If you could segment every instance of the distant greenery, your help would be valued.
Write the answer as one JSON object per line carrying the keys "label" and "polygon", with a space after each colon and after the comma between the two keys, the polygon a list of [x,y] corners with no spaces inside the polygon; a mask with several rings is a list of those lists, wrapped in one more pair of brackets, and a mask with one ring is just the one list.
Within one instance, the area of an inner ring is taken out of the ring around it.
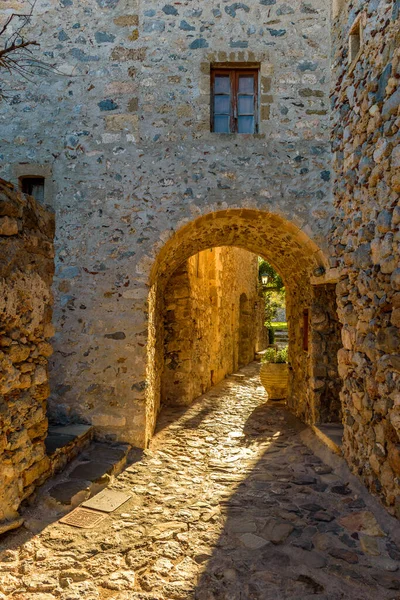
{"label": "distant greenery", "polygon": [[271,322],[270,327],[275,330],[286,330],[288,329],[288,325],[287,322]]}
{"label": "distant greenery", "polygon": [[268,329],[269,339],[269,343],[273,345],[275,338],[275,331],[277,328],[273,321],[276,316],[278,309],[286,307],[286,294],[284,284],[282,278],[268,262],[260,257],[259,258],[259,280],[261,284],[263,274],[264,275],[268,275],[268,283],[266,286],[262,286],[262,290],[265,302],[265,312],[266,320],[264,324]]}
{"label": "distant greenery", "polygon": [[288,347],[287,345],[278,351],[273,348],[268,348],[263,355],[262,362],[277,364],[282,364],[288,362]]}
{"label": "distant greenery", "polygon": [[280,290],[285,287],[283,281],[281,277],[275,270],[265,259],[259,258],[259,276],[260,282],[263,275],[268,275],[268,283],[265,289],[268,289],[268,287]]}

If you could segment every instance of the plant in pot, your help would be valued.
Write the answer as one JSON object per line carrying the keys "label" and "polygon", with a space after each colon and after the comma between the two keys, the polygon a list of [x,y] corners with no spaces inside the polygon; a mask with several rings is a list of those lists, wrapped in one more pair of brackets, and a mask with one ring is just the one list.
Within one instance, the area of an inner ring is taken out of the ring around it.
{"label": "plant in pot", "polygon": [[263,356],[263,360],[260,371],[260,379],[268,394],[269,399],[274,400],[286,399],[288,388],[288,377],[289,373],[288,356],[288,345],[279,350],[272,348],[268,348]]}

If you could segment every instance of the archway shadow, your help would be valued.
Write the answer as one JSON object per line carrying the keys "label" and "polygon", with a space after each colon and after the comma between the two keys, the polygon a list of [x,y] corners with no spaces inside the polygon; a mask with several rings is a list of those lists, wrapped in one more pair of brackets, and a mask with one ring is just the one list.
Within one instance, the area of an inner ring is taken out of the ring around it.
{"label": "archway shadow", "polygon": [[[166,411],[161,418],[161,427],[150,450],[138,463],[138,468],[122,474],[118,483],[130,490],[144,487],[144,471],[153,485],[139,492],[144,502],[131,501],[120,510],[132,512],[137,521],[134,528],[120,529],[117,535],[110,535],[112,525],[118,525],[121,517],[117,514],[91,533],[93,545],[83,557],[89,563],[94,549],[99,558],[109,550],[121,557],[128,555],[139,560],[140,566],[135,576],[135,585],[121,593],[103,589],[101,576],[93,581],[108,598],[148,597],[155,600],[311,600],[317,596],[320,600],[392,600],[393,590],[400,588],[400,574],[375,567],[376,556],[363,556],[358,535],[353,536],[338,522],[341,516],[364,510],[366,505],[340,480],[340,490],[332,490],[337,483],[323,477],[324,465],[303,443],[299,435],[306,427],[280,402],[265,401],[265,393],[254,385],[257,375],[251,365],[249,371],[254,383],[228,379],[217,386],[224,386],[224,402],[219,401],[220,390],[214,389],[192,406]],[[60,534],[67,539],[57,547],[58,556],[81,544],[83,548],[88,534],[72,528],[58,534],[51,542],[51,548],[60,542]],[[235,413],[233,405],[254,393],[258,396],[247,403],[249,412],[244,424]],[[23,536],[10,534],[0,548],[16,548],[35,535],[27,532]],[[381,540],[391,560],[400,560],[400,552],[389,535]],[[195,459],[202,444],[205,452],[203,465]],[[154,571],[160,560],[167,570]],[[170,426],[168,436],[164,429],[169,419]],[[381,580],[386,584],[398,588],[378,586]],[[172,558],[165,564],[165,552]]]}
{"label": "archway shadow", "polygon": [[[178,597],[187,600],[308,600],[317,597],[323,600],[372,600],[376,598],[392,598],[389,591],[378,585],[382,573],[375,567],[373,556],[365,559],[358,535],[352,535],[339,521],[340,517],[365,510],[364,501],[335,475],[330,475],[330,469],[304,445],[300,434],[308,428],[287,409],[284,402],[266,401],[260,395],[260,402],[251,412],[244,424],[230,432],[229,450],[234,450],[231,457],[211,451],[213,457],[210,461],[214,508],[205,522],[191,523],[189,536],[183,540],[185,551],[198,565],[199,573],[177,588],[170,584],[159,590],[162,598]],[[191,405],[179,410],[181,435],[199,427],[214,439],[219,428],[212,423],[221,419],[215,399],[223,385],[227,396],[229,387],[237,387],[237,379],[229,378]],[[383,543],[391,560],[400,558],[399,550],[388,537]],[[251,393],[252,384],[240,381],[241,393]],[[204,482],[204,501],[210,500],[208,475]],[[400,586],[400,576],[393,572],[391,585]],[[229,406],[224,408],[228,414],[221,417],[225,423],[229,423]],[[234,394],[231,402],[238,401]],[[246,460],[253,455],[255,460]],[[186,453],[190,453],[190,442]]]}
{"label": "archway shadow", "polygon": [[[357,533],[352,536],[336,519],[339,515],[339,508],[350,514],[366,508],[363,500],[350,496],[352,492],[345,482],[341,491],[332,494],[332,487],[316,473],[326,470],[326,465],[303,444],[298,435],[308,427],[285,409],[284,403],[265,402],[256,408],[245,423],[240,445],[246,448],[254,446],[265,447],[259,459],[238,481],[232,495],[221,503],[223,525],[215,542],[212,554],[208,556],[196,585],[192,588],[187,600],[310,600],[317,597],[323,600],[393,598],[378,585],[380,576],[372,560],[354,568],[354,564],[362,554]],[[392,558],[400,557],[399,550],[389,539],[386,546]],[[392,589],[400,584],[400,575],[393,573]],[[340,507],[344,498],[337,494],[346,494],[347,508]],[[329,539],[331,545],[328,549],[318,542]],[[277,421],[282,424],[282,429],[277,425]]]}

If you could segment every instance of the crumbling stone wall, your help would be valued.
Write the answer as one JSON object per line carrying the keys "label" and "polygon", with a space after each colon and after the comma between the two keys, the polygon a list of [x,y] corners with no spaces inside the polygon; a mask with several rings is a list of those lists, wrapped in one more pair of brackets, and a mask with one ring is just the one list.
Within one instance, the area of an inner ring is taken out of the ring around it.
{"label": "crumbling stone wall", "polygon": [[32,198],[15,191],[12,185],[0,179],[0,533],[20,524],[17,511],[20,504],[49,473],[50,464],[45,450],[44,441],[47,431],[46,401],[49,394],[47,363],[53,349],[48,340],[54,333],[51,323],[52,305],[51,285],[54,269],[53,239],[54,235],[54,216]]}
{"label": "crumbling stone wall", "polygon": [[[164,360],[161,400],[163,404],[174,404],[187,405],[235,370],[241,365],[247,364],[253,360],[259,339],[262,335],[263,321],[263,300],[258,291],[258,256],[237,248],[222,247],[208,249],[192,257],[177,269],[169,280],[165,293],[164,325],[165,329]],[[244,307],[243,297],[247,300]]]}
{"label": "crumbling stone wall", "polygon": [[[400,3],[396,0],[356,0],[342,3],[334,24],[334,51],[333,126],[332,137],[336,178],[334,189],[337,215],[333,239],[340,271],[340,282],[337,288],[339,316],[343,325],[342,336],[344,348],[339,352],[339,367],[343,380],[342,399],[345,429],[344,449],[347,460],[374,493],[378,493],[390,510],[400,517],[400,270],[399,236],[400,150],[399,142],[400,114]],[[348,36],[355,20],[360,15],[365,44],[351,69],[348,58]]]}
{"label": "crumbling stone wall", "polygon": [[[153,343],[157,321],[148,307],[160,301],[151,273],[165,244],[187,224],[225,210],[252,210],[261,216],[255,227],[263,228],[262,220],[268,220],[271,228],[254,251],[286,261],[289,285],[297,286],[298,277],[291,278],[291,242],[295,244],[304,282],[319,263],[318,249],[328,258],[329,217],[333,214],[331,196],[329,128],[329,3],[318,0],[247,0],[243,3],[196,0],[180,4],[164,1],[112,0],[37,0],[30,28],[43,53],[64,74],[52,73],[23,89],[13,81],[6,82],[13,99],[0,109],[1,171],[14,182],[27,162],[46,166],[53,182],[56,223],[55,323],[57,331],[51,363],[52,392],[49,404],[52,418],[57,422],[82,421],[93,423],[97,435],[145,446],[153,430],[157,404],[157,378],[151,378],[157,352]],[[221,61],[260,63],[260,130],[256,136],[220,135],[210,132],[210,64]],[[297,234],[274,232],[284,222],[290,223]],[[304,398],[303,384],[298,379],[296,398]],[[306,357],[293,357],[299,367],[305,367]],[[5,2],[6,10],[16,10],[16,2]],[[243,231],[243,248],[252,241]],[[222,244],[214,239],[208,247]]]}

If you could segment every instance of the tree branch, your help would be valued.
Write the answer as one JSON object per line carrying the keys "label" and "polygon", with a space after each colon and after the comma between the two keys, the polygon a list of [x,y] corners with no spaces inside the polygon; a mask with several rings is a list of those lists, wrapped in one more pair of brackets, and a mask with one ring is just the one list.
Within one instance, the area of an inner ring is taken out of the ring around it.
{"label": "tree branch", "polygon": [[15,52],[21,49],[27,48],[27,47],[32,45],[39,46],[41,45],[38,42],[34,41],[28,41],[26,42],[22,42],[18,44],[13,43],[13,44],[8,47],[1,50],[0,51],[0,60],[1,62],[3,56],[12,52]]}

